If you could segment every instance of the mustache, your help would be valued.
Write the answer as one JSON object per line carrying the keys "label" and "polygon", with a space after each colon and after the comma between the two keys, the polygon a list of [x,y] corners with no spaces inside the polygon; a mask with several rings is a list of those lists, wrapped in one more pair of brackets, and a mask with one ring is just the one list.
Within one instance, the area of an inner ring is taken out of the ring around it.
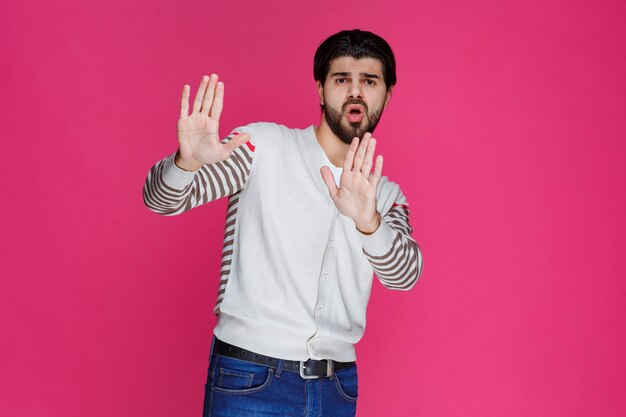
{"label": "mustache", "polygon": [[368,112],[368,108],[365,102],[359,99],[348,99],[350,100],[346,101],[342,107],[342,111],[346,111],[344,110],[350,105],[362,105],[366,113]]}

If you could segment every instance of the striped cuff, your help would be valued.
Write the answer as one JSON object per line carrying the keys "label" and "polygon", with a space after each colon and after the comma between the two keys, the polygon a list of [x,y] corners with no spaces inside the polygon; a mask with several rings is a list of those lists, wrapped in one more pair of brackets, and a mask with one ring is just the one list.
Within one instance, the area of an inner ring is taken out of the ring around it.
{"label": "striped cuff", "polygon": [[177,190],[182,190],[186,186],[192,182],[199,169],[192,172],[184,170],[178,167],[174,162],[177,151],[175,153],[167,157],[163,163],[162,179],[165,184],[170,187]]}
{"label": "striped cuff", "polygon": [[385,221],[381,218],[381,223],[375,232],[369,236],[359,232],[363,246],[363,249],[367,255],[374,256],[382,256],[387,254],[393,246],[395,235],[394,229]]}

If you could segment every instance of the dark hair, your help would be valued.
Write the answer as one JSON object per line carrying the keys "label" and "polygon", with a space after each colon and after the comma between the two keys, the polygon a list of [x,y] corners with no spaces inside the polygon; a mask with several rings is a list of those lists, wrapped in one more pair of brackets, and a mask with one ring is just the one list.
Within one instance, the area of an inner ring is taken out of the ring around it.
{"label": "dark hair", "polygon": [[383,68],[383,76],[387,90],[392,86],[396,84],[396,65],[393,53],[389,45],[383,38],[369,31],[362,31],[358,29],[344,30],[332,35],[322,42],[316,51],[314,58],[314,79],[324,84],[330,68],[330,64],[333,59],[340,57],[351,57],[355,59],[368,58],[375,58],[381,61]]}

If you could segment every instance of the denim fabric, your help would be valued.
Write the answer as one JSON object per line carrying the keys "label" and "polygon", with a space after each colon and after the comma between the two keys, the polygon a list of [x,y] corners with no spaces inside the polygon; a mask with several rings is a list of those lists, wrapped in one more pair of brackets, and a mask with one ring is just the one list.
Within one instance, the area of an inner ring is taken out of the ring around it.
{"label": "denim fabric", "polygon": [[296,372],[283,370],[281,360],[275,369],[266,366],[214,354],[212,344],[208,376],[205,391],[203,417],[250,417],[254,416],[291,417],[295,416],[338,417],[355,417],[358,392],[358,379],[356,366],[340,370],[333,377],[305,380]]}

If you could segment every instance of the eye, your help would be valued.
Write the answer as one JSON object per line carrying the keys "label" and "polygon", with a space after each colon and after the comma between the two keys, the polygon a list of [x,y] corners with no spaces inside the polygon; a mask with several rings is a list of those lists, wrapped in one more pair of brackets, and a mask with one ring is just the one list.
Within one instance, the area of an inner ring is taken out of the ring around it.
{"label": "eye", "polygon": [[376,84],[374,80],[370,79],[366,79],[365,82],[368,85],[372,86]]}
{"label": "eye", "polygon": [[341,84],[342,83],[343,83],[348,79],[344,78],[338,78],[337,77],[336,82]]}

